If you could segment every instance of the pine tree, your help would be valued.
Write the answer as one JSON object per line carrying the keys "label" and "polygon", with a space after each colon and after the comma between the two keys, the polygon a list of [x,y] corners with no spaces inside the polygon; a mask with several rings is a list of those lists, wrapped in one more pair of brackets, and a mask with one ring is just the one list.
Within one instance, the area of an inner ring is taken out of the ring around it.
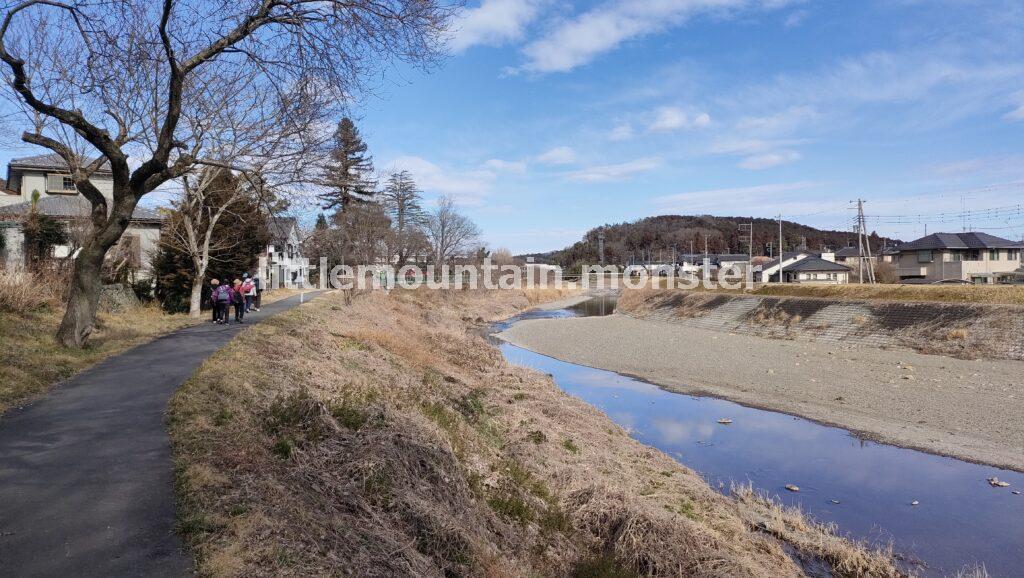
{"label": "pine tree", "polygon": [[393,254],[396,258],[396,267],[403,267],[410,257],[427,248],[423,227],[426,221],[426,215],[422,207],[421,193],[409,172],[405,170],[391,173],[381,194],[383,205],[391,219],[393,231]]}
{"label": "pine tree", "polygon": [[325,216],[323,213],[319,213],[316,220],[315,225],[315,230],[319,231],[328,229],[328,224]]}
{"label": "pine tree", "polygon": [[373,168],[372,157],[366,154],[367,147],[354,123],[346,116],[339,123],[334,136],[334,146],[330,153],[331,161],[325,166],[321,184],[329,189],[318,196],[322,203],[322,207],[327,210],[344,211],[352,202],[367,202],[376,194],[376,183],[372,178]]}

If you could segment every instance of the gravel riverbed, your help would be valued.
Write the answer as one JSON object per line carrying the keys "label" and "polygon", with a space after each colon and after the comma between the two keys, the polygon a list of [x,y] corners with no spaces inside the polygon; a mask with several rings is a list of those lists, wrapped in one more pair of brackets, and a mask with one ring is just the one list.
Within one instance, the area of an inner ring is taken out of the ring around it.
{"label": "gravel riverbed", "polygon": [[1024,361],[966,360],[923,354],[904,349],[881,349],[747,336],[641,320],[618,314],[604,317],[529,320],[518,323],[497,337],[532,351],[574,363],[635,376],[675,391],[716,396],[751,406],[789,413],[852,430],[864,438],[1024,472]]}

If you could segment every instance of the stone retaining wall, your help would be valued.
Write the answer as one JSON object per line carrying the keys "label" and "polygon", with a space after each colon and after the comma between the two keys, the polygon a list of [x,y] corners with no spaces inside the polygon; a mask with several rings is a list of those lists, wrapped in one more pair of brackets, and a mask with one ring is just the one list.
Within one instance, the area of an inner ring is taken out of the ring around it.
{"label": "stone retaining wall", "polygon": [[1016,306],[954,303],[874,301],[856,301],[795,297],[772,297],[674,291],[665,291],[651,294],[640,304],[627,309],[620,307],[618,312],[642,319],[680,324],[703,329],[775,338],[833,342],[846,346],[909,347],[922,352],[966,358],[992,358],[1024,360],[1024,308]]}

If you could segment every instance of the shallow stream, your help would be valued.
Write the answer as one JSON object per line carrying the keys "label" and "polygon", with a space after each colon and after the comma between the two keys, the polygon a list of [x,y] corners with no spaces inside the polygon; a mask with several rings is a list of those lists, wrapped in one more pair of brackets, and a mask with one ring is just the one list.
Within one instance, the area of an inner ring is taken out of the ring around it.
{"label": "shallow stream", "polygon": [[[817,520],[837,524],[841,533],[880,545],[891,543],[912,569],[924,576],[953,576],[966,567],[983,563],[992,577],[1024,577],[1024,493],[1024,474],[859,439],[848,431],[780,413],[751,408],[720,399],[673,393],[638,379],[553,359],[504,342],[499,346],[508,361],[552,375],[559,388],[598,407],[640,441],[661,450],[702,475],[712,485],[727,493],[731,482],[750,483],[777,496],[786,504],[797,505]],[[493,327],[497,333],[521,320],[611,314],[614,310],[614,300],[599,298],[566,309],[528,312]],[[991,487],[986,480],[994,476],[1012,485],[1001,488]],[[799,486],[799,492],[786,491],[786,484]],[[721,418],[732,419],[731,425],[718,424]]]}

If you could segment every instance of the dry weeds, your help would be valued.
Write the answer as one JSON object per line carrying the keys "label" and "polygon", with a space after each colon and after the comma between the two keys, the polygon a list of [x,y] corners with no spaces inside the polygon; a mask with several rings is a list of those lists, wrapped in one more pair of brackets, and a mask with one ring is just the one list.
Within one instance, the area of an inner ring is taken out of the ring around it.
{"label": "dry weeds", "polygon": [[[798,576],[802,573],[774,536],[750,521],[748,506],[712,490],[701,478],[660,452],[640,444],[593,407],[559,390],[548,377],[510,364],[480,335],[483,324],[542,301],[561,297],[560,293],[398,291],[324,298],[250,328],[210,359],[173,399],[171,413],[179,492],[180,529],[197,554],[201,574],[216,576],[322,575],[509,576],[607,575],[672,576]],[[808,525],[783,537],[796,545],[828,542],[836,561],[842,540],[820,527]],[[862,565],[872,563],[872,555],[851,545]]]}
{"label": "dry weeds", "polygon": [[60,285],[42,276],[23,270],[0,270],[0,312],[10,312],[14,313],[35,311],[46,308],[59,305],[61,294]]}

